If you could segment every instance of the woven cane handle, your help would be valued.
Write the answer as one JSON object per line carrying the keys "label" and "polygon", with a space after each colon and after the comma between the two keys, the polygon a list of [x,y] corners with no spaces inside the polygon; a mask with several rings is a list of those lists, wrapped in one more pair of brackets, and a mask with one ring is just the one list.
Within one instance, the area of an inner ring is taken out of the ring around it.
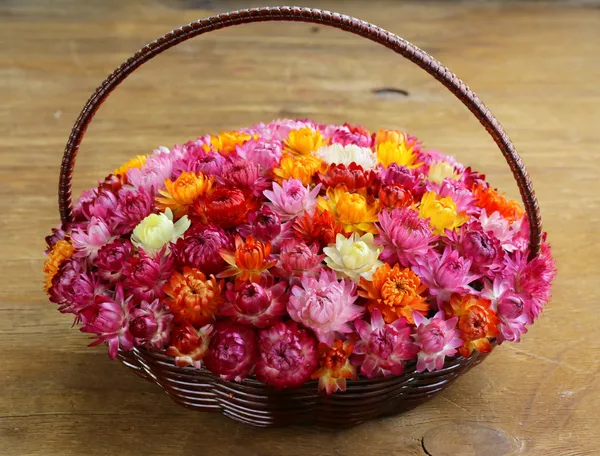
{"label": "woven cane handle", "polygon": [[500,124],[489,110],[469,87],[430,55],[403,39],[369,23],[347,16],[322,10],[296,7],[265,7],[220,14],[188,24],[170,32],[143,47],[106,78],[87,102],[74,125],[66,146],[61,167],[59,186],[59,206],[62,223],[68,223],[72,217],[72,177],[77,153],[84,134],[95,113],[113,90],[141,65],[166,50],[193,37],[215,30],[245,23],[273,21],[289,21],[306,22],[325,25],[350,32],[380,44],[403,56],[426,71],[451,91],[478,119],[495,141],[505,158],[517,182],[530,224],[530,252],[532,258],[539,252],[541,240],[541,216],[530,178],[515,148]]}

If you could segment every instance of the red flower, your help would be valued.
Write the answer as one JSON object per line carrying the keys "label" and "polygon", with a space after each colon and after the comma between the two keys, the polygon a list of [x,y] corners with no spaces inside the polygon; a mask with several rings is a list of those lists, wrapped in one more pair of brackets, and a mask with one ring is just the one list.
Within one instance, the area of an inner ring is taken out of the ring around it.
{"label": "red flower", "polygon": [[[298,216],[294,222],[293,228],[299,238],[303,240],[306,244],[310,245],[317,241],[322,247],[334,242],[338,233],[342,233],[343,229],[342,225],[334,219],[330,212],[326,211],[320,212],[316,211],[312,215],[306,211],[303,216]],[[346,236],[352,233],[344,233]]]}
{"label": "red flower", "polygon": [[400,185],[392,184],[382,187],[379,191],[378,197],[381,205],[391,209],[401,207],[410,207],[413,202],[413,198],[411,194],[407,189]]}
{"label": "red flower", "polygon": [[184,323],[173,328],[171,335],[171,346],[167,349],[166,354],[175,357],[175,364],[180,367],[185,367],[191,365],[200,369],[202,359],[207,352],[210,340],[210,336],[214,329],[212,325],[207,325],[198,330],[188,323]]}
{"label": "red flower", "polygon": [[248,199],[244,192],[238,188],[218,187],[209,195],[196,201],[191,210],[192,215],[197,216],[203,224],[207,224],[211,223],[225,229],[233,228],[247,221],[247,217],[249,210],[254,209],[254,202]]}
{"label": "red flower", "polygon": [[319,173],[318,177],[325,187],[334,187],[341,184],[346,186],[349,192],[362,188],[366,188],[369,193],[375,194],[379,188],[380,182],[376,173],[372,170],[365,170],[359,165],[353,162],[348,166],[341,164],[331,164],[325,174]]}

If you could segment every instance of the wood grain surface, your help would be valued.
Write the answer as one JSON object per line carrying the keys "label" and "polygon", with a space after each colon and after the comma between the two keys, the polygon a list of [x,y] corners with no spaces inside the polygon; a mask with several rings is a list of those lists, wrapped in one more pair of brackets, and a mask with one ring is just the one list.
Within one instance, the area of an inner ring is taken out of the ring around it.
{"label": "wood grain surface", "polygon": [[[43,238],[58,221],[56,190],[61,153],[74,119],[96,85],[135,50],[171,28],[217,12],[260,4],[262,2],[178,0],[0,0],[0,198],[2,202],[0,281],[0,456],[136,455],[277,456],[306,455],[341,456],[433,455],[599,455],[600,447],[600,339],[598,329],[600,258],[600,7],[597,2],[570,3],[345,1],[304,1],[304,5],[337,10],[377,24],[404,37],[433,54],[468,83],[500,119],[521,152],[535,184],[559,270],[552,303],[520,344],[500,346],[485,362],[431,402],[404,415],[371,422],[349,431],[333,432],[312,428],[261,430],[240,426],[218,415],[196,413],[175,405],[155,386],[142,381],[118,363],[109,361],[104,347],[86,348],[88,340],[45,297],[40,286]],[[342,32],[304,24],[257,24],[217,32],[181,45],[148,64],[122,85],[100,110],[83,143],[75,177],[75,195],[132,155],[146,153],[160,145],[172,146],[203,134],[283,117],[312,117],[320,121],[361,123],[370,128],[395,127],[414,133],[428,146],[451,154],[485,172],[492,183],[516,199],[518,192],[507,167],[493,143],[469,112],[434,80],[389,51]]]}

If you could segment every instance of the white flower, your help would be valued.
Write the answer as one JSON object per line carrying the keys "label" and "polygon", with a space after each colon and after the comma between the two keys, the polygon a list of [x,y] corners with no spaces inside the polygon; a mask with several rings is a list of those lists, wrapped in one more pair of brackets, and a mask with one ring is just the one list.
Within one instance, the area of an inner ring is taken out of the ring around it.
{"label": "white flower", "polygon": [[346,166],[353,162],[360,166],[366,170],[375,168],[377,164],[377,160],[373,151],[369,148],[359,146],[351,144],[345,146],[340,144],[335,143],[335,144],[320,147],[314,154],[328,164],[342,164]]}
{"label": "white flower", "polygon": [[181,237],[190,226],[191,223],[186,215],[184,216],[175,223],[173,221],[173,213],[168,207],[165,212],[160,214],[152,214],[143,219],[135,228],[131,236],[131,240],[137,247],[141,247],[147,252],[151,253],[157,251],[170,242],[174,242]]}
{"label": "white flower", "polygon": [[455,168],[452,164],[445,161],[440,161],[436,163],[431,165],[430,165],[428,177],[429,180],[435,183],[441,184],[446,178],[450,178],[453,180],[457,180],[461,177],[461,173],[457,172]]}
{"label": "white flower", "polygon": [[336,243],[324,248],[323,251],[326,255],[325,261],[328,267],[336,272],[339,278],[346,276],[351,278],[356,282],[360,282],[360,277],[364,277],[367,280],[372,280],[373,274],[377,268],[383,264],[378,258],[381,250],[374,242],[374,238],[372,233],[366,233],[361,237],[357,233],[353,233],[351,237],[347,238],[341,234],[336,235]]}

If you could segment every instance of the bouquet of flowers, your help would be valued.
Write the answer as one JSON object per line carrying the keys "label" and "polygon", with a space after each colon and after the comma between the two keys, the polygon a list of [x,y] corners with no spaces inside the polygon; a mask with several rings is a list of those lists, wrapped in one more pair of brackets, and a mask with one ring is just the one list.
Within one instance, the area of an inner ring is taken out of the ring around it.
{"label": "bouquet of flowers", "polygon": [[529,260],[527,218],[518,203],[507,199],[485,181],[485,176],[438,152],[424,150],[417,139],[396,130],[380,130],[373,135],[360,126],[318,124],[311,121],[280,120],[246,129],[205,136],[172,149],[160,148],[149,155],[132,158],[80,198],[74,209],[74,221],[47,236],[48,257],[44,267],[46,291],[62,313],[72,313],[82,332],[94,335],[92,345],[106,343],[110,357],[137,347],[166,351],[176,365],[204,368],[226,380],[239,381],[250,375],[275,388],[295,388],[314,378],[327,394],[346,389],[346,381],[361,376],[368,379],[402,374],[407,363],[415,363],[418,372],[442,369],[446,357],[469,356],[473,351],[490,352],[493,342],[518,342],[548,302],[556,267],[545,239],[539,255]]}

